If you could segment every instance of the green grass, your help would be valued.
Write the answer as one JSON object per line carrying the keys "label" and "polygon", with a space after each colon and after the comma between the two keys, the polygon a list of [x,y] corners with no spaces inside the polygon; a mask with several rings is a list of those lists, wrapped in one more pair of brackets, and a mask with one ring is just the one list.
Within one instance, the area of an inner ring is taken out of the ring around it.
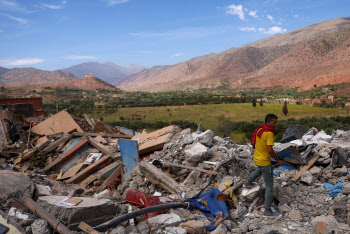
{"label": "green grass", "polygon": [[99,117],[103,117],[104,121],[114,121],[119,120],[121,116],[128,120],[132,120],[134,114],[134,119],[138,118],[143,121],[147,121],[151,122],[160,121],[185,120],[198,123],[202,121],[204,129],[213,129],[218,123],[218,117],[224,115],[234,121],[243,121],[264,120],[265,115],[269,113],[276,114],[281,119],[293,118],[297,119],[305,117],[318,117],[345,116],[349,116],[348,110],[331,108],[314,107],[303,105],[288,105],[288,116],[285,116],[282,112],[283,104],[265,104],[261,108],[259,105],[254,108],[250,103],[237,103],[233,104],[213,104],[205,105],[183,106],[151,107],[122,108],[112,115],[96,116]]}

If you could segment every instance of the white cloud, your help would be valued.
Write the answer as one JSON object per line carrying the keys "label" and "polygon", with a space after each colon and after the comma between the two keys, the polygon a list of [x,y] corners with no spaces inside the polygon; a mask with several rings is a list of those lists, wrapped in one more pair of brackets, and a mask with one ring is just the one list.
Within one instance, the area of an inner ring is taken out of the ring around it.
{"label": "white cloud", "polygon": [[299,18],[299,16],[300,15],[296,14],[292,16],[295,18]]}
{"label": "white cloud", "polygon": [[244,27],[239,29],[242,31],[251,32],[256,32],[257,31],[255,27]]}
{"label": "white cloud", "polygon": [[250,10],[249,15],[255,18],[258,18],[257,11],[257,10],[253,11],[251,11]]}
{"label": "white cloud", "polygon": [[62,58],[66,59],[77,60],[92,59],[97,59],[97,57],[93,56],[86,56],[72,55],[68,55],[70,56],[65,56]]}
{"label": "white cloud", "polygon": [[0,65],[3,66],[16,66],[31,65],[41,63],[45,61],[44,59],[36,58],[24,58],[22,59],[14,59],[0,60]]}
{"label": "white cloud", "polygon": [[269,20],[274,21],[274,18],[270,15],[265,16],[269,19]]}
{"label": "white cloud", "polygon": [[172,56],[177,57],[184,55],[181,53],[177,53]]}
{"label": "white cloud", "polygon": [[68,2],[66,0],[62,0],[61,3],[62,4],[66,4]]}
{"label": "white cloud", "polygon": [[245,18],[242,5],[235,5],[233,4],[227,7],[226,8],[226,14],[231,15],[236,15],[242,20],[246,19]]}
{"label": "white cloud", "polygon": [[59,10],[63,8],[62,6],[58,5],[43,4],[41,5],[47,8],[55,10]]}
{"label": "white cloud", "polygon": [[280,27],[275,26],[273,27],[272,27],[267,30],[263,28],[259,28],[258,31],[261,32],[265,34],[269,34],[271,35],[279,33],[284,33],[288,31],[284,28],[284,29]]}
{"label": "white cloud", "polygon": [[129,1],[127,0],[106,0],[107,4],[107,6],[113,6],[117,4],[121,4]]}
{"label": "white cloud", "polygon": [[30,11],[24,7],[19,5],[16,1],[12,0],[0,0],[0,10],[3,11],[14,11],[26,13],[31,13],[31,11]]}
{"label": "white cloud", "polygon": [[27,24],[28,22],[28,20],[21,18],[17,17],[7,14],[0,14],[0,16],[4,16],[19,23],[23,24]]}

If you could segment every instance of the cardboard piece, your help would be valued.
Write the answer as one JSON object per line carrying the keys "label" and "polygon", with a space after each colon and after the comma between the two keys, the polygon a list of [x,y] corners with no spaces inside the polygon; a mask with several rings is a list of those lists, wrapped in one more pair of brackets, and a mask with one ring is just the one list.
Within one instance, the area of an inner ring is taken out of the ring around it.
{"label": "cardboard piece", "polygon": [[78,125],[67,111],[63,110],[45,120],[32,128],[32,132],[37,134],[40,135],[49,135],[62,132],[68,134],[69,134],[75,131],[82,132],[83,132],[79,125]]}
{"label": "cardboard piece", "polygon": [[143,155],[163,148],[164,144],[170,141],[175,131],[176,127],[176,126],[172,125],[167,127],[166,127],[148,134],[145,130],[140,134],[137,135],[132,138],[132,140],[137,140],[139,144],[139,155]]}

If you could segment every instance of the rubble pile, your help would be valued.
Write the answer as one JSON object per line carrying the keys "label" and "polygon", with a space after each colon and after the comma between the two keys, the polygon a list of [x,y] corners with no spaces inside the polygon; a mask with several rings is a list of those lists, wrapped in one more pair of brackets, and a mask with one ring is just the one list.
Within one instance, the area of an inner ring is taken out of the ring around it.
{"label": "rubble pile", "polygon": [[314,128],[305,132],[300,125],[287,130],[281,141],[275,143],[274,150],[283,162],[282,166],[274,165],[274,193],[273,206],[281,215],[272,218],[264,216],[264,184],[262,177],[253,188],[244,188],[243,183],[256,167],[253,161],[254,148],[249,144],[243,145],[235,144],[231,139],[215,136],[211,130],[193,132],[189,129],[181,129],[176,126],[171,126],[149,133],[145,130],[141,133],[122,130],[84,116],[62,111],[50,117],[27,117],[17,116],[6,110],[0,109],[0,202],[0,229],[14,233],[97,233],[251,233],[341,233],[350,231],[350,200],[349,165],[350,131],[335,130],[331,136]]}

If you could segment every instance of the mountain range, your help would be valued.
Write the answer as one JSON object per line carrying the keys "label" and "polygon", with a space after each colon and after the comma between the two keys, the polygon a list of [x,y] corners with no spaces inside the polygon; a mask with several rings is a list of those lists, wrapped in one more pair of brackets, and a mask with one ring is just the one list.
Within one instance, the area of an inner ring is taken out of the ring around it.
{"label": "mountain range", "polygon": [[[115,85],[122,90],[131,91],[147,91],[151,92],[183,90],[187,91],[205,88],[240,88],[253,87],[257,88],[278,86],[285,87],[299,87],[306,89],[314,86],[335,83],[350,82],[350,17],[344,17],[325,21],[283,34],[277,34],[237,48],[231,48],[219,54],[210,54],[194,58],[174,65],[156,66],[149,68],[138,65],[131,65],[123,67],[110,62],[103,63],[93,62],[84,63],[52,72],[31,68],[20,68],[8,69],[0,67],[0,86],[11,86],[37,84],[54,84],[63,83],[68,87],[79,87],[83,89],[87,79],[85,75],[89,73],[96,75],[95,80],[100,78],[98,87],[112,88],[108,84]],[[83,77],[78,83],[74,84],[78,77]]]}
{"label": "mountain range", "polygon": [[350,17],[329,20],[284,34],[278,34],[246,45],[239,48],[230,49],[218,54],[211,54],[194,58],[171,66],[155,66],[130,76],[119,82],[118,88],[129,91],[151,91],[151,92],[224,87],[232,88],[281,86],[300,87],[306,88],[311,87],[315,84],[319,85],[331,83],[350,82],[350,58],[349,53],[350,39]]}
{"label": "mountain range", "polygon": [[140,65],[133,64],[125,67],[116,64],[112,62],[101,63],[95,62],[88,62],[76,65],[66,68],[59,70],[63,72],[68,72],[72,74],[76,77],[82,77],[87,74],[93,74],[103,80],[111,84],[116,83],[116,84],[122,79],[128,76],[139,72],[146,68]]}

